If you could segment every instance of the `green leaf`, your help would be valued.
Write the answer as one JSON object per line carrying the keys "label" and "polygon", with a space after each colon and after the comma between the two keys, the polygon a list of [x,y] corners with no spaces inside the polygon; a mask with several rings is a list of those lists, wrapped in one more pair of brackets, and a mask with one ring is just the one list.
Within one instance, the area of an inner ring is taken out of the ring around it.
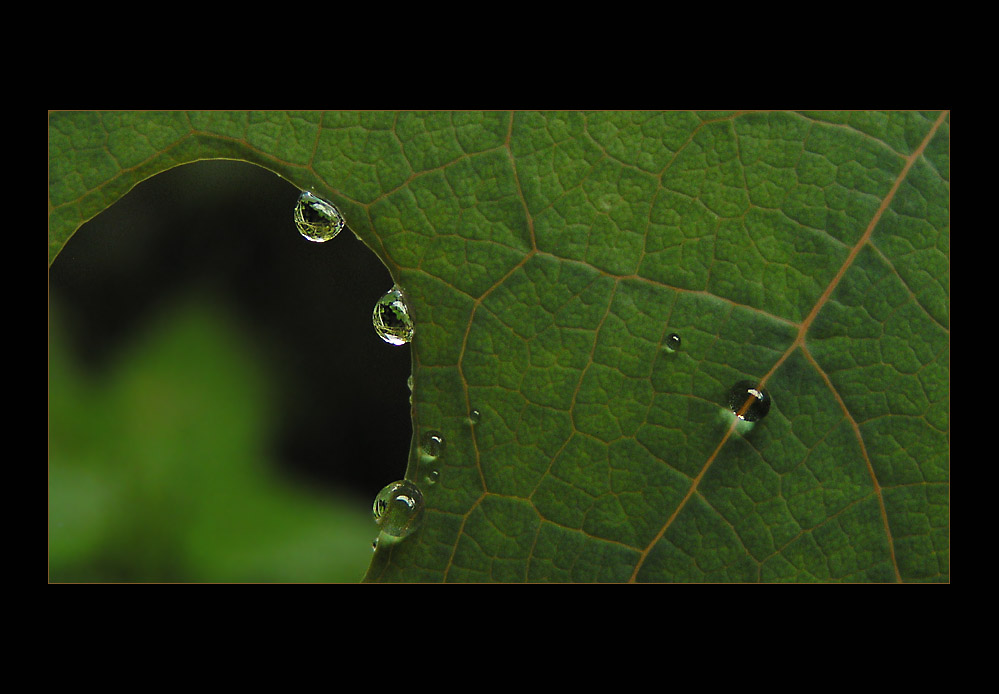
{"label": "green leaf", "polygon": [[[207,112],[135,113],[50,113],[49,262],[76,229],[140,181],[170,167],[203,158],[235,158],[258,164],[337,203],[353,231],[381,258],[407,295],[415,322],[413,431],[440,430],[448,441],[443,457],[429,462],[414,445],[404,474],[425,486],[426,510],[421,531],[401,542],[380,544],[366,579],[375,581],[949,581],[949,116],[948,112],[479,113]],[[753,424],[737,421],[727,406],[727,390],[741,379],[764,385],[774,401],[768,417]],[[421,482],[432,466],[441,474],[435,486]],[[683,339],[679,350],[665,349],[671,332]]]}

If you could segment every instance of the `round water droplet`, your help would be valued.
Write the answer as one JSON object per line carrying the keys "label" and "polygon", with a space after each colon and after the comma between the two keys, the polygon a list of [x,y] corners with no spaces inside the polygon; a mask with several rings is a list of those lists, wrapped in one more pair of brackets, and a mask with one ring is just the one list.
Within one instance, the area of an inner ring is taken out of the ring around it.
{"label": "round water droplet", "polygon": [[345,226],[345,220],[337,208],[332,204],[308,191],[303,191],[299,198],[294,211],[294,217],[296,226],[303,237],[314,242],[326,242],[336,237]]}
{"label": "round water droplet", "polygon": [[750,422],[755,422],[766,416],[770,409],[772,400],[768,392],[758,387],[754,381],[738,381],[730,390],[728,396],[728,404],[731,410],[744,420]]}
{"label": "round water droplet", "polygon": [[414,483],[408,480],[401,480],[392,483],[383,488],[376,497],[373,504],[372,510],[375,521],[380,527],[382,532],[388,535],[401,538],[409,535],[418,527],[421,520],[424,505],[422,492]]}
{"label": "round water droplet", "polygon": [[476,424],[480,421],[481,417],[480,411],[476,409],[472,409],[469,414],[469,419],[472,424]]}
{"label": "round water droplet", "polygon": [[446,440],[440,432],[436,431],[426,431],[421,438],[421,448],[424,455],[431,458],[437,458],[442,455],[446,446]]}
{"label": "round water droplet", "polygon": [[681,345],[681,339],[679,335],[675,333],[672,333],[667,336],[665,340],[665,344],[666,348],[670,351],[675,351],[679,349]]}
{"label": "round water droplet", "polygon": [[439,479],[440,475],[440,471],[437,469],[429,469],[425,474],[425,480],[428,485],[435,485]]}
{"label": "round water droplet", "polygon": [[414,332],[413,325],[405,300],[400,289],[394,286],[391,290],[378,300],[374,308],[372,320],[376,332],[383,341],[393,345],[403,345],[408,343],[412,340]]}

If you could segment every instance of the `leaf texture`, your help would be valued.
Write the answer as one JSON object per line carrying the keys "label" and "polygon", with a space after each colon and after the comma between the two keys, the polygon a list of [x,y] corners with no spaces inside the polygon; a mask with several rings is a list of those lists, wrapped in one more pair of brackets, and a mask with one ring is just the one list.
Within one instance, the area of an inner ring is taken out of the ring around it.
{"label": "leaf texture", "polygon": [[[49,115],[49,263],[74,231],[140,181],[173,166],[205,158],[236,158],[258,164],[337,203],[352,230],[381,258],[406,294],[414,320],[413,448],[404,475],[422,485],[427,504],[421,530],[403,542],[381,544],[367,575],[369,581],[733,582],[816,581],[936,582],[949,580],[949,112],[738,112],[428,112],[54,112]],[[728,389],[746,379],[768,390],[774,406],[759,423],[739,422],[727,405]],[[441,431],[448,444],[435,461],[419,455],[420,434]],[[670,334],[681,336],[679,349],[667,348]]]}

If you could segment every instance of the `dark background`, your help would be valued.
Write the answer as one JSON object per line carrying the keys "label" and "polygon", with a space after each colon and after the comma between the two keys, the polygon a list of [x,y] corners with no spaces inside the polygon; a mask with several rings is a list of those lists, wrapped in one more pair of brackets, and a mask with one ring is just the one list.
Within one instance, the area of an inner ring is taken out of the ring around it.
{"label": "dark background", "polygon": [[409,346],[395,347],[382,342],[374,333],[370,316],[376,300],[393,285],[386,267],[347,229],[328,243],[318,244],[303,239],[294,227],[293,210],[300,191],[271,172],[243,162],[207,161],[177,167],[142,183],[76,233],[56,259],[49,271],[50,302],[67,321],[63,333],[83,366],[96,377],[112,366],[117,351],[141,325],[178,295],[196,290],[223,301],[247,328],[276,379],[279,417],[269,456],[289,475],[316,486],[355,492],[372,499],[384,485],[404,476],[411,435],[407,380],[411,370]]}

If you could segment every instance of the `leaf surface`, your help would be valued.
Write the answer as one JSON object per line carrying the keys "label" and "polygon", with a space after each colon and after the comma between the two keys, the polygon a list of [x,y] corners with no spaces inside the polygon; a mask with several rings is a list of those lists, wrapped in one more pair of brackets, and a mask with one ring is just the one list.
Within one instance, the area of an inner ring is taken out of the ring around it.
{"label": "leaf surface", "polygon": [[[949,114],[945,112],[482,113],[204,112],[134,113],[55,112],[49,115],[49,262],[74,231],[138,182],[167,168],[203,158],[235,158],[258,164],[337,203],[353,231],[382,259],[406,293],[415,322],[413,448],[404,475],[422,485],[427,505],[421,531],[404,541],[379,545],[367,581],[949,581]],[[738,421],[727,405],[729,387],[744,379],[766,388],[774,403],[767,418],[753,424]],[[441,431],[448,444],[437,461],[420,456],[417,442],[425,431]],[[675,332],[683,342],[672,351],[666,338]]]}

